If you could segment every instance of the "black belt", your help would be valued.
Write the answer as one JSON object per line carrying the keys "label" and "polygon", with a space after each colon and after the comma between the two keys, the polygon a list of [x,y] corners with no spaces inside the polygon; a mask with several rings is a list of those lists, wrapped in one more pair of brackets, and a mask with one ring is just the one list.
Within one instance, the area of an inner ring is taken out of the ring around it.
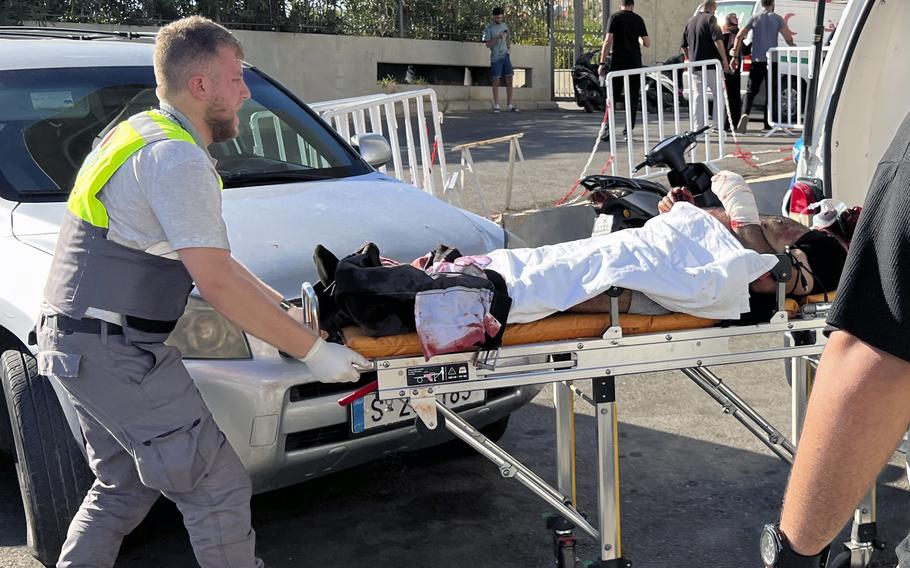
{"label": "black belt", "polygon": [[107,326],[107,335],[123,334],[122,326],[96,319],[84,319],[78,320],[64,315],[56,314],[43,317],[46,325],[60,331],[67,332],[101,334],[103,325]]}
{"label": "black belt", "polygon": [[[111,335],[123,334],[123,329],[121,325],[111,323],[96,319],[76,319],[60,314],[45,316],[45,322],[49,325],[66,332],[101,334],[103,325],[107,326],[106,334]],[[124,316],[129,328],[148,333],[170,333],[176,325],[177,320],[151,320],[129,316]]]}

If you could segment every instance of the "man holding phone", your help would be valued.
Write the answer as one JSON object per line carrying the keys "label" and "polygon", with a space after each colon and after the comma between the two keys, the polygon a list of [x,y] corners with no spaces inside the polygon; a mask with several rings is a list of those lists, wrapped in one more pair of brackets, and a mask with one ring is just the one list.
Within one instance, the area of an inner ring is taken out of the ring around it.
{"label": "man holding phone", "polygon": [[500,113],[499,94],[499,84],[500,78],[504,78],[507,92],[507,107],[509,112],[519,112],[512,102],[513,90],[513,69],[510,59],[510,50],[511,42],[508,27],[504,22],[504,8],[495,6],[492,11],[492,21],[484,27],[482,39],[491,52],[491,70],[493,101],[493,113]]}

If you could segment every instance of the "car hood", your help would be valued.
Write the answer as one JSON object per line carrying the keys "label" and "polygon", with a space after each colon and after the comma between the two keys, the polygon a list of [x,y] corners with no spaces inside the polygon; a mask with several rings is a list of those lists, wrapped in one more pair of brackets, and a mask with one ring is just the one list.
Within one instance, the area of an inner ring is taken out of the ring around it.
{"label": "car hood", "polygon": [[[354,178],[231,189],[224,191],[223,208],[233,255],[253,272],[286,297],[300,297],[300,282],[317,280],[312,251],[320,243],[341,258],[368,242],[376,243],[384,256],[408,262],[443,244],[455,247],[465,254],[476,254],[503,247],[503,231],[491,221],[449,205],[428,194],[388,176],[376,173]],[[53,252],[61,220],[66,208],[66,203],[22,203],[13,212],[13,232],[16,238],[47,253]]]}

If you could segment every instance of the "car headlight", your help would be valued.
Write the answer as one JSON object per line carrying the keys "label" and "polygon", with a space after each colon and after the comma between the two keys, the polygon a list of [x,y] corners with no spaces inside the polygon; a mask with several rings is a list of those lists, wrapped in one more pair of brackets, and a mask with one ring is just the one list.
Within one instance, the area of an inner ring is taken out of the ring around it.
{"label": "car headlight", "polygon": [[210,305],[199,297],[191,296],[188,300],[186,309],[166,343],[179,349],[185,359],[251,359],[250,347],[242,330],[221,315]]}

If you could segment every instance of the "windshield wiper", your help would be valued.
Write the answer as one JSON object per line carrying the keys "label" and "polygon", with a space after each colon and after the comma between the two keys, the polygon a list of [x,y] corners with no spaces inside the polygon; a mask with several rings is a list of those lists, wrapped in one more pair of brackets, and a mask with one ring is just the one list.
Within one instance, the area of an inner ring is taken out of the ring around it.
{"label": "windshield wiper", "polygon": [[287,183],[298,181],[316,181],[320,180],[333,179],[331,176],[316,174],[305,171],[268,171],[264,172],[237,172],[220,174],[225,184],[237,186],[257,182],[264,182]]}

